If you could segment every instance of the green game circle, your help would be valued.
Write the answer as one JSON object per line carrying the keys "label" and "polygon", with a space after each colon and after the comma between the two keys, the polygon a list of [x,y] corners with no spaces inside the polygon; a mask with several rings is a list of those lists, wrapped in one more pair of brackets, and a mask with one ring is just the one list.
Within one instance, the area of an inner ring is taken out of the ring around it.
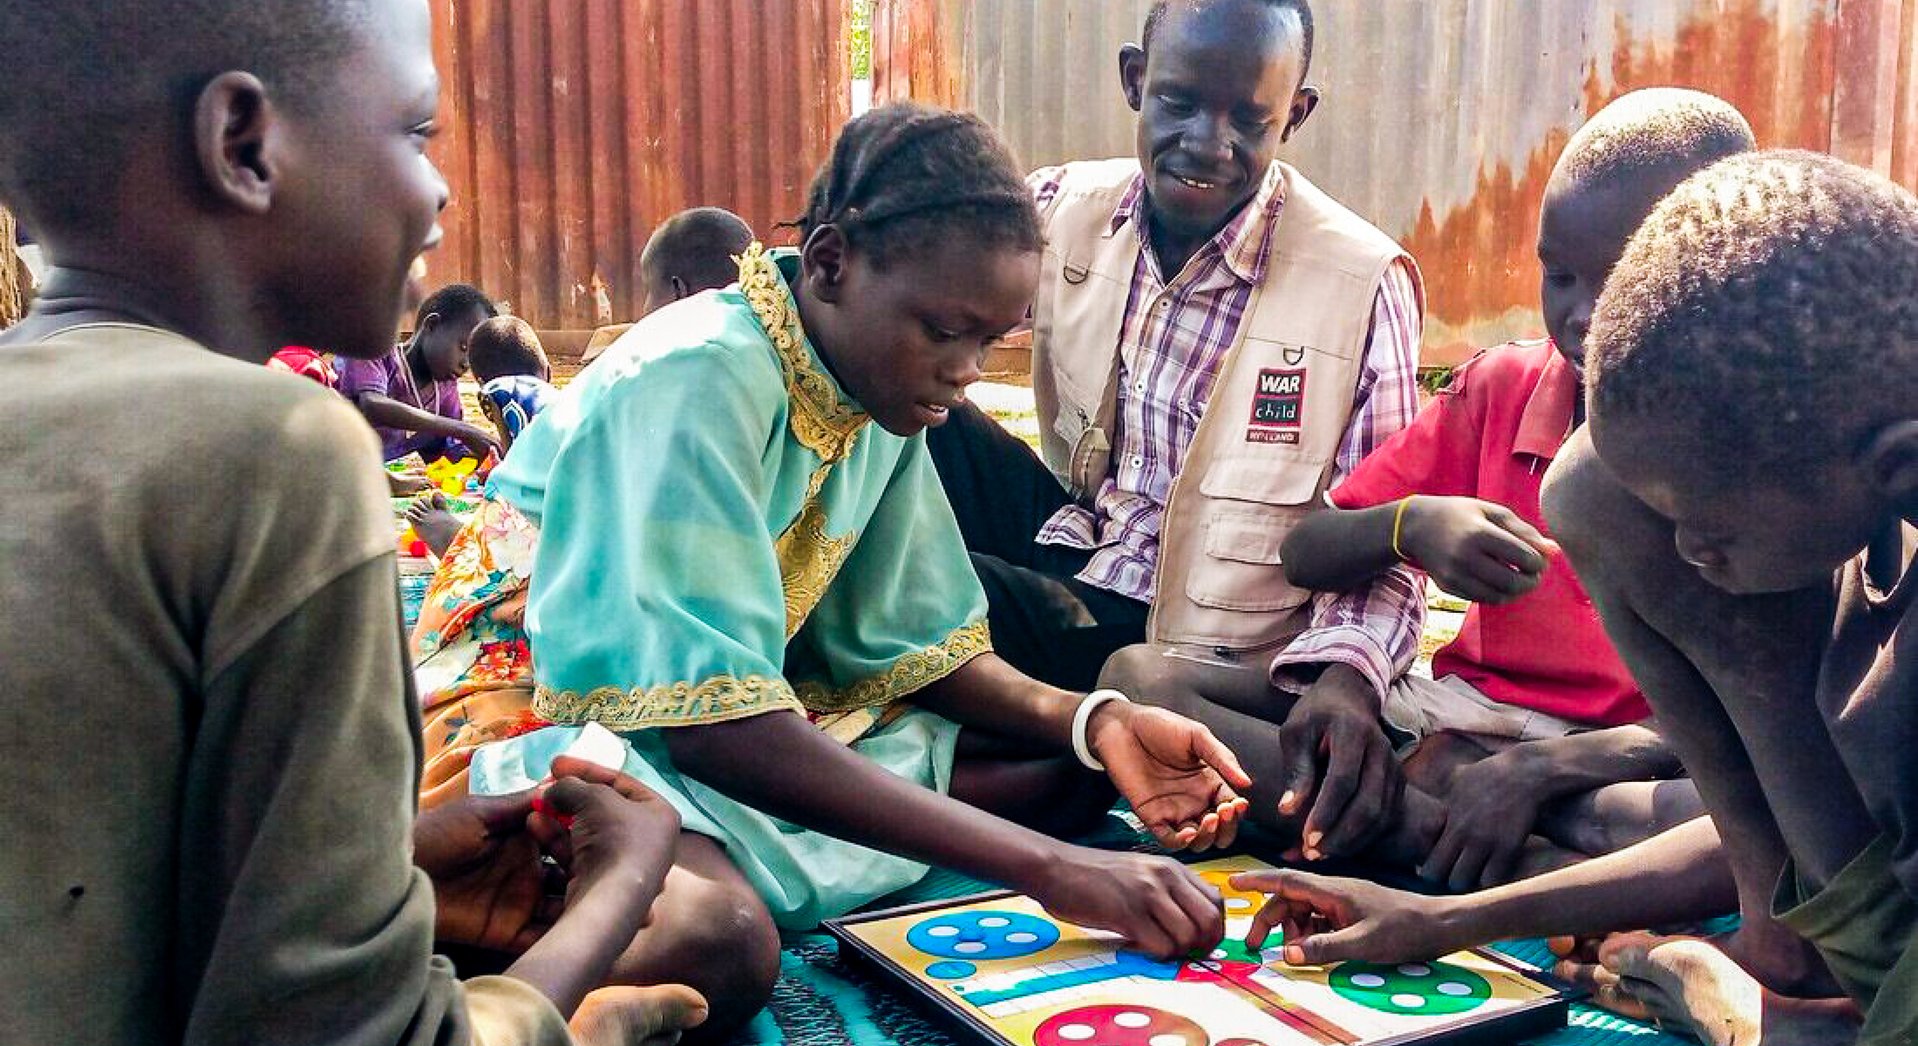
{"label": "green game circle", "polygon": [[[1391,964],[1347,962],[1334,969],[1328,979],[1331,988],[1343,998],[1365,1007],[1390,1014],[1420,1016],[1454,1015],[1474,1010],[1492,998],[1492,986],[1479,974],[1461,967],[1440,962]],[[1419,1005],[1404,1005],[1395,998],[1399,996],[1414,996],[1420,1000]],[[1458,985],[1449,992],[1439,991],[1441,985]]]}

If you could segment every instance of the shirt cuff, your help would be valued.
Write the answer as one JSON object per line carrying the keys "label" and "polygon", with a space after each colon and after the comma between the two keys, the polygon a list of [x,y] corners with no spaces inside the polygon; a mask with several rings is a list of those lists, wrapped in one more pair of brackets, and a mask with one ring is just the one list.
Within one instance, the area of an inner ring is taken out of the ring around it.
{"label": "shirt cuff", "polygon": [[1381,641],[1366,628],[1354,625],[1338,625],[1306,630],[1274,658],[1271,667],[1272,682],[1280,691],[1295,695],[1301,694],[1326,666],[1345,665],[1357,670],[1382,701],[1389,686],[1399,673],[1392,654]]}

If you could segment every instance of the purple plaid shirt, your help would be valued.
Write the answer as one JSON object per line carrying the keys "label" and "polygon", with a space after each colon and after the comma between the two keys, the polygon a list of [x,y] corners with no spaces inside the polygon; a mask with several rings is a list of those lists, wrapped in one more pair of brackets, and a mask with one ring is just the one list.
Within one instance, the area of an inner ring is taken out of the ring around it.
{"label": "purple plaid shirt", "polygon": [[[1094,551],[1080,580],[1143,601],[1152,600],[1161,524],[1174,479],[1183,465],[1227,352],[1235,341],[1253,290],[1264,277],[1284,196],[1280,170],[1274,165],[1254,199],[1167,284],[1146,238],[1144,179],[1137,177],[1113,215],[1112,230],[1130,224],[1142,243],[1119,339],[1120,364],[1111,472],[1089,504],[1068,505],[1045,524],[1036,541]],[[1274,659],[1274,683],[1296,693],[1304,681],[1291,670],[1345,663],[1360,671],[1380,693],[1413,663],[1423,619],[1423,579],[1406,567],[1395,567],[1359,590],[1314,595],[1310,627]],[[1349,424],[1336,456],[1331,480],[1335,486],[1371,451],[1409,423],[1417,411],[1416,368],[1422,321],[1408,265],[1390,267],[1375,299],[1371,334]],[[1028,180],[1041,207],[1058,194],[1065,168],[1053,167],[1034,172]]]}

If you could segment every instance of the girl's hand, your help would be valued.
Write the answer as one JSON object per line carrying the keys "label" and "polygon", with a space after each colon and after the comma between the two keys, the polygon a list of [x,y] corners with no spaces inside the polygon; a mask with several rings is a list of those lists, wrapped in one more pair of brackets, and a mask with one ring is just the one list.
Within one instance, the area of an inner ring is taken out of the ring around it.
{"label": "girl's hand", "polygon": [[1237,874],[1230,879],[1233,889],[1263,892],[1270,896],[1250,927],[1245,943],[1254,950],[1262,947],[1273,928],[1283,929],[1283,961],[1293,965],[1318,965],[1347,960],[1394,962],[1432,958],[1479,942],[1450,940],[1445,914],[1451,901],[1403,892],[1360,880],[1325,877],[1301,872],[1281,870]]}
{"label": "girl's hand", "polygon": [[1106,767],[1110,779],[1160,845],[1173,850],[1191,849],[1198,851],[1231,845],[1249,804],[1236,790],[1250,787],[1251,781],[1231,751],[1203,725],[1166,710],[1112,700],[1095,711],[1087,729],[1089,747]]}
{"label": "girl's hand", "polygon": [[1063,855],[1031,894],[1054,918],[1119,934],[1130,948],[1162,959],[1174,959],[1216,946],[1224,934],[1223,906],[1218,893],[1177,861],[1163,857],[1066,846]]}

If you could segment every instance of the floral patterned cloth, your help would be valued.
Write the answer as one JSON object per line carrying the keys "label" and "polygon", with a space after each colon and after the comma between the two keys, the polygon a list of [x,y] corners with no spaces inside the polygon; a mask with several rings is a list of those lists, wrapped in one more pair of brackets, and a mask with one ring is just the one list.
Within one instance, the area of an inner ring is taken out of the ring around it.
{"label": "floral patterned cloth", "polygon": [[465,793],[467,764],[478,745],[518,736],[551,724],[532,713],[532,657],[524,626],[530,576],[539,530],[506,501],[485,500],[445,553],[429,588],[412,639],[416,681],[423,707],[426,762],[421,784],[421,806],[428,807]]}

